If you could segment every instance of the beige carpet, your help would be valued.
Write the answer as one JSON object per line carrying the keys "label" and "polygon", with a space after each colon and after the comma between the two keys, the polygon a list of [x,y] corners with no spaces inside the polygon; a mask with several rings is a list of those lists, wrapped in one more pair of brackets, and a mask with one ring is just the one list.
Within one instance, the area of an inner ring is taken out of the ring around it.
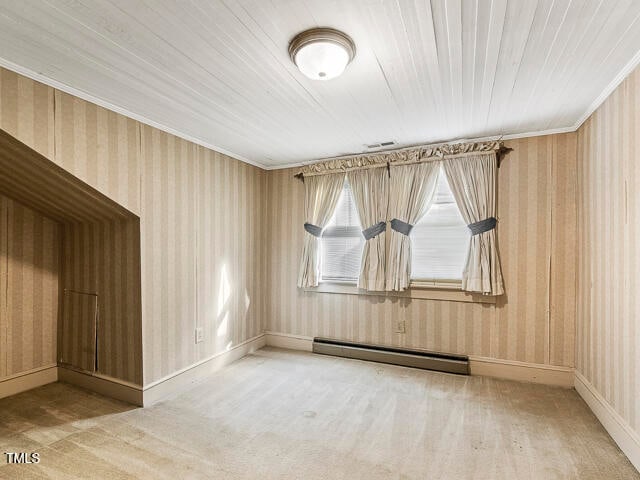
{"label": "beige carpet", "polygon": [[[179,396],[142,410],[61,383],[53,384],[0,401],[0,478],[167,479],[358,479],[582,479],[640,479],[635,470],[573,390],[475,377],[466,377],[275,349],[264,349],[233,364]],[[5,465],[5,451],[40,452],[41,463],[35,465]]]}

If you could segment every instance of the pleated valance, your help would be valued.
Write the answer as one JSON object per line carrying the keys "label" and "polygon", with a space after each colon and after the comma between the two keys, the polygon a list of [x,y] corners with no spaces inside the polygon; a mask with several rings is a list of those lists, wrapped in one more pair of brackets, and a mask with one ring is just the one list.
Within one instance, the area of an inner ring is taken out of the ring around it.
{"label": "pleated valance", "polygon": [[342,173],[356,170],[383,167],[390,165],[410,164],[476,154],[484,152],[494,152],[498,155],[506,149],[500,140],[493,141],[449,144],[427,145],[366,154],[361,154],[339,157],[303,166],[296,175],[304,177],[336,173]]}

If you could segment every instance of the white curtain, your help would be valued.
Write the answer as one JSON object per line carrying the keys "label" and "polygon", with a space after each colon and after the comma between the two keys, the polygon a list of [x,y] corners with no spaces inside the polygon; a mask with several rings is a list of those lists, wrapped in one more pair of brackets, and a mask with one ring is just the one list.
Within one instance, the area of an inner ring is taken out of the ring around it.
{"label": "white curtain", "polygon": [[358,287],[368,290],[381,291],[385,290],[385,236],[388,200],[388,192],[389,176],[386,168],[371,168],[348,172],[347,177],[350,184],[363,231],[366,240],[362,256],[360,272],[358,282]]}
{"label": "white curtain", "polygon": [[500,295],[504,293],[502,276],[496,241],[496,181],[497,163],[495,151],[490,153],[467,156],[444,160],[443,165],[450,186],[463,219],[468,223],[472,233],[462,281],[463,290],[490,295]]}
{"label": "white curtain", "polygon": [[394,291],[402,291],[409,287],[411,274],[411,242],[409,235],[411,229],[427,212],[433,203],[441,162],[433,161],[419,164],[391,166],[390,171],[389,204],[388,216],[391,220],[391,234],[386,276],[386,290]]}
{"label": "white curtain", "polygon": [[319,279],[319,261],[320,239],[321,232],[331,218],[335,209],[344,185],[345,173],[311,176],[304,177],[305,195],[305,229],[303,249],[298,278],[298,287],[314,287],[318,285]]}

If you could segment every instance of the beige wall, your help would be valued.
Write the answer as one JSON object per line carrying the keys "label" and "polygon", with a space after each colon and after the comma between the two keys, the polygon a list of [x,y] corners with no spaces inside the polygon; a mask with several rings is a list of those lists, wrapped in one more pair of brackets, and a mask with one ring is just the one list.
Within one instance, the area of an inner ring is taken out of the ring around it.
{"label": "beige wall", "polygon": [[[507,145],[514,149],[503,162],[499,172],[499,243],[507,295],[495,305],[467,303],[433,300],[388,298],[363,295],[351,295],[305,292],[296,288],[296,277],[303,236],[303,183],[293,178],[296,169],[269,171],[267,185],[270,226],[268,241],[268,331],[307,336],[323,336],[369,343],[396,345],[500,359],[565,366],[574,366],[575,282],[575,202],[576,134],[565,134],[508,141]],[[394,334],[394,323],[397,319],[406,321],[406,334]]]}
{"label": "beige wall", "polygon": [[579,183],[578,206],[578,288],[577,369],[586,379],[635,432],[640,436],[640,282],[637,277],[640,267],[640,162],[640,71],[635,70],[611,95],[583,125],[578,132],[579,157],[578,172]]}
{"label": "beige wall", "polygon": [[[21,143],[4,131],[0,131],[0,190],[46,215],[55,227],[59,241],[56,268],[59,277],[60,297],[55,300],[61,307],[54,312],[53,320],[57,320],[57,355],[53,357],[61,364],[90,371],[96,370],[96,336],[98,357],[97,371],[101,374],[138,384],[142,382],[142,361],[140,283],[140,230],[138,217],[93,189],[49,160]],[[36,308],[46,296],[42,291],[19,292],[19,299],[14,299],[14,307],[34,304]],[[7,288],[11,291],[23,285],[22,276],[9,275]],[[10,245],[14,251],[24,243],[28,246],[29,236]],[[31,347],[37,350],[39,346],[35,343]],[[21,350],[29,351],[25,344]],[[56,352],[56,338],[53,347]]]}
{"label": "beige wall", "polygon": [[47,217],[7,197],[0,195],[0,379],[37,368],[56,364],[56,326],[58,310],[60,242],[58,225]]}
{"label": "beige wall", "polygon": [[[145,372],[145,383],[153,382],[187,366],[221,352],[262,333],[264,313],[262,273],[263,204],[265,173],[259,169],[147,126],[142,126],[143,175],[142,190],[142,232],[143,324]],[[204,342],[194,344],[195,327],[204,328]]]}
{"label": "beige wall", "polygon": [[51,160],[54,160],[54,89],[0,67],[0,127],[7,132]]}
{"label": "beige wall", "polygon": [[[127,352],[133,339],[119,327],[109,341],[115,361],[104,363],[116,378],[148,384],[260,334],[264,329],[264,297],[262,293],[264,273],[264,192],[266,173],[260,169],[196,145],[0,68],[0,127],[79,178],[140,217],[142,290],[144,380],[140,379],[121,352]],[[196,324],[205,330],[205,341],[195,345],[194,337]]]}
{"label": "beige wall", "polygon": [[[78,223],[64,223],[63,228],[63,240],[61,282],[64,292],[62,299],[63,308],[59,324],[59,339],[58,358],[61,363],[94,372],[96,334],[97,329],[98,373],[137,384],[142,384],[142,330],[140,292],[141,288],[140,269],[140,227],[138,218],[122,219],[110,219]],[[98,310],[98,321],[90,308],[92,301]]]}
{"label": "beige wall", "polygon": [[140,125],[137,121],[56,90],[53,96],[55,111],[54,127],[55,133],[55,157],[48,157],[69,172],[98,190],[136,215],[140,215],[140,183],[142,159],[140,153]]}

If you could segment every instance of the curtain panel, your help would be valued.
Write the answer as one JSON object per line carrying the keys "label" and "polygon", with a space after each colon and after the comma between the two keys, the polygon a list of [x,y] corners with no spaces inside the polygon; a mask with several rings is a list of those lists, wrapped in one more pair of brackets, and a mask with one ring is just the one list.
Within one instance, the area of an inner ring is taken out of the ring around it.
{"label": "curtain panel", "polygon": [[333,215],[342,191],[345,177],[345,173],[338,173],[329,175],[313,176],[304,179],[305,191],[305,199],[304,206],[305,216],[303,249],[298,276],[298,287],[302,288],[318,286],[320,277],[319,268],[320,238],[322,231]]}
{"label": "curtain panel", "polygon": [[386,168],[372,168],[374,169],[355,170],[347,173],[347,179],[350,184],[365,239],[366,240],[361,261],[361,267],[358,282],[358,288],[375,291],[385,291],[386,250],[385,237],[388,201],[388,194],[389,176]]}
{"label": "curtain panel", "polygon": [[504,293],[500,262],[497,249],[496,234],[496,190],[497,160],[494,152],[443,160],[443,167],[462,217],[467,222],[472,234],[462,278],[462,290],[489,295],[500,295]]}
{"label": "curtain panel", "polygon": [[427,212],[431,206],[434,199],[441,162],[436,161],[417,164],[390,166],[389,208],[388,216],[391,220],[391,229],[386,274],[386,291],[401,291],[407,289],[410,285],[411,271],[411,240],[409,235],[413,227]]}

